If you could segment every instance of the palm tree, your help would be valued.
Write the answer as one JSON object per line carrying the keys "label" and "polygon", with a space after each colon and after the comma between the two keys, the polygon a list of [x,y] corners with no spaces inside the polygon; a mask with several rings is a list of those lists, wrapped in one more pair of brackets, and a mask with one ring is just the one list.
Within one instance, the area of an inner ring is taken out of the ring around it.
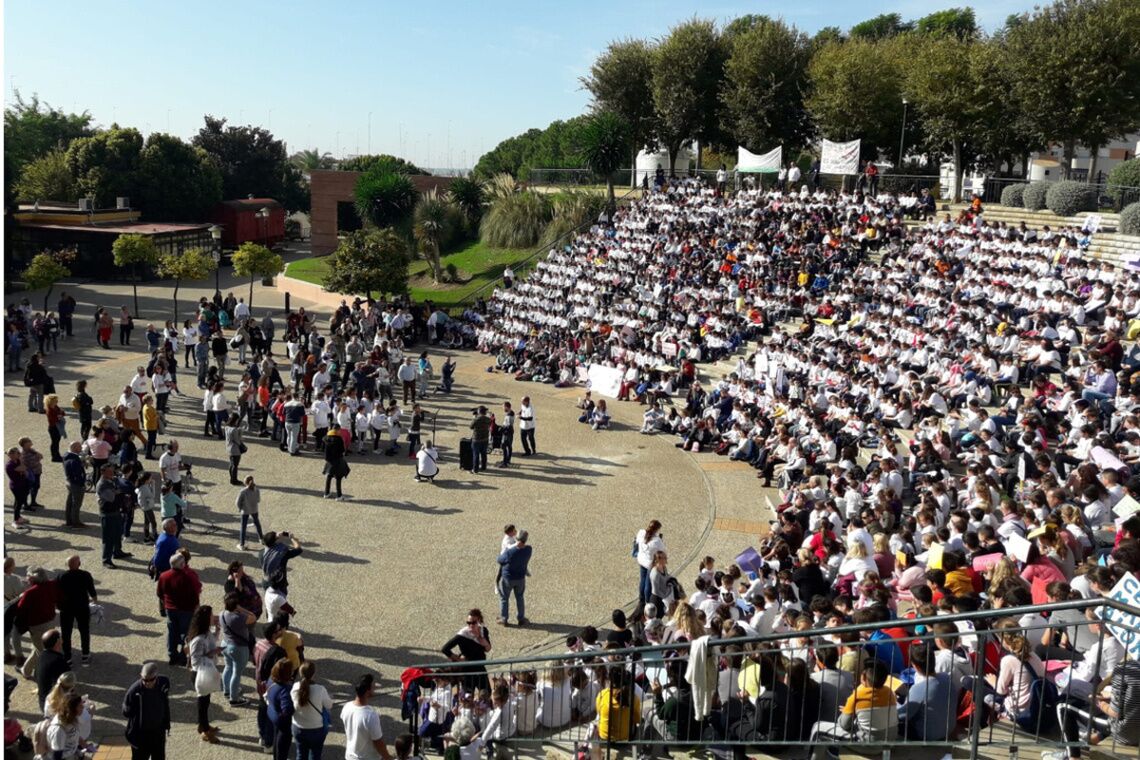
{"label": "palm tree", "polygon": [[316,149],[306,149],[294,153],[288,160],[307,177],[314,171],[334,168],[336,163],[331,154],[327,152],[321,152]]}
{"label": "palm tree", "polygon": [[588,168],[594,173],[605,177],[607,185],[609,204],[613,205],[615,201],[613,175],[628,157],[630,152],[631,134],[629,124],[619,115],[611,111],[601,111],[589,117],[579,131],[577,151],[579,156]]}
{"label": "palm tree", "polygon": [[485,193],[483,184],[475,178],[469,177],[459,177],[453,180],[448,190],[448,197],[463,213],[469,229],[477,231],[482,214],[485,201]]}
{"label": "palm tree", "polygon": [[434,281],[437,285],[442,280],[441,249],[443,242],[450,234],[453,215],[447,201],[440,197],[434,188],[422,196],[414,211],[413,235],[432,268]]}
{"label": "palm tree", "polygon": [[354,194],[356,208],[361,218],[371,221],[377,228],[395,227],[404,229],[406,235],[406,226],[412,215],[416,205],[418,194],[411,180],[405,175],[373,168],[360,177],[357,183]]}

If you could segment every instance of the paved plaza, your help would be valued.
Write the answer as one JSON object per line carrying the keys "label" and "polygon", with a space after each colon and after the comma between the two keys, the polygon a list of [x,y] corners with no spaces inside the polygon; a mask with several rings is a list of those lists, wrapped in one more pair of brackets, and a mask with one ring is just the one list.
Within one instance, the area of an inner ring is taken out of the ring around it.
{"label": "paved plaza", "polygon": [[[290,564],[290,600],[299,611],[294,621],[317,668],[317,678],[340,703],[351,697],[350,681],[365,671],[379,673],[378,703],[389,743],[399,732],[399,672],[408,665],[439,660],[438,648],[461,627],[468,607],[481,607],[489,621],[498,616],[493,581],[502,526],[509,522],[529,530],[535,553],[526,595],[529,627],[490,625],[494,658],[559,648],[567,635],[589,624],[606,625],[612,608],[633,606],[638,571],[628,549],[634,533],[654,517],[662,521],[672,569],[687,586],[694,572],[681,569],[699,555],[712,554],[724,563],[755,539],[768,519],[754,469],[707,454],[694,456],[675,449],[672,438],[639,435],[642,407],[614,402],[614,430],[597,433],[576,421],[578,389],[559,389],[486,372],[490,359],[474,352],[456,352],[456,385],[451,395],[433,394],[423,406],[432,415],[444,470],[434,484],[418,484],[405,445],[398,456],[351,456],[346,503],[321,499],[323,461],[318,453],[289,458],[270,440],[250,436],[240,475],[254,473],[262,490],[261,516],[264,529],[294,532],[305,552]],[[94,739],[123,745],[120,699],[144,660],[157,659],[171,678],[175,726],[168,746],[172,757],[228,758],[259,753],[253,705],[232,709],[218,693],[211,709],[211,721],[222,729],[218,746],[200,743],[194,725],[192,674],[165,666],[165,628],[146,569],[151,547],[130,543],[123,548],[134,553],[114,570],[101,567],[97,504],[91,493],[83,506],[87,530],[63,529],[64,491],[61,466],[46,460],[41,512],[29,514],[30,531],[5,530],[5,547],[21,571],[36,564],[57,571],[74,550],[94,576],[107,619],[93,631],[93,663],[77,667],[82,689],[96,705]],[[193,523],[183,537],[204,586],[202,601],[220,608],[227,563],[241,557],[260,580],[255,539],[246,553],[235,549],[239,520],[222,441],[204,437],[201,398],[192,374],[178,372],[185,396],[172,398],[167,435],[178,439],[195,475],[189,515]],[[87,379],[97,408],[116,399],[137,365],[146,363],[144,329],[136,329],[131,347],[98,348],[88,322],[95,307],[131,304],[129,285],[88,284],[62,287],[77,298],[76,335],[47,360],[63,405],[69,410],[76,380]],[[530,394],[536,410],[538,457],[515,456],[515,467],[474,476],[458,469],[457,449],[475,407],[483,403],[493,410]],[[7,446],[26,434],[49,459],[45,417],[28,413],[19,377],[6,376],[4,420]],[[141,288],[139,328],[172,315],[171,288],[162,283]],[[252,302],[258,318],[270,307],[284,325],[281,295],[258,285]],[[33,722],[34,685],[24,681],[13,698],[13,711],[25,723]],[[179,313],[184,320],[208,288],[183,286]],[[343,730],[336,719],[327,745],[330,758],[343,746]],[[246,284],[223,281],[223,290],[248,295]],[[253,692],[252,665],[243,678],[247,695]],[[448,353],[429,349],[437,369]],[[68,419],[69,438],[78,436],[78,420]],[[235,383],[239,376],[231,367],[225,379]],[[329,312],[316,306],[323,327]],[[29,294],[33,304],[42,304],[42,294]]]}

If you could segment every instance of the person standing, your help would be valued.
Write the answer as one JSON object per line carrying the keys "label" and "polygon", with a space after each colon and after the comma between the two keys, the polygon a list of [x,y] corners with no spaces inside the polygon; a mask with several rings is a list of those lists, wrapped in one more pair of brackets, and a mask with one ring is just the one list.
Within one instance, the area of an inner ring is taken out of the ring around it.
{"label": "person standing", "polygon": [[93,420],[93,412],[94,400],[86,391],[87,385],[87,381],[81,380],[76,382],[76,393],[72,401],[73,408],[78,412],[80,427],[80,440],[86,440],[91,429]]}
{"label": "person standing", "polygon": [[305,408],[300,398],[287,393],[283,411],[287,441],[287,447],[291,456],[299,456],[301,427],[305,417]]}
{"label": "person standing", "polygon": [[229,458],[229,480],[231,485],[242,485],[237,475],[242,455],[246,452],[246,447],[242,439],[242,430],[239,415],[230,413],[228,420],[223,427],[226,451]]}
{"label": "person standing", "polygon": [[60,442],[66,435],[66,413],[59,403],[59,396],[53,393],[46,395],[44,399],[50,443],[50,454],[53,462],[62,462],[62,457],[60,451]]}
{"label": "person standing", "polygon": [[408,435],[408,458],[412,459],[416,458],[417,453],[420,449],[422,427],[427,415],[421,408],[419,403],[415,403],[412,410]]}
{"label": "person standing", "polygon": [[114,320],[105,308],[100,307],[96,313],[95,324],[97,338],[97,342],[103,349],[111,349],[110,341],[114,325]]}
{"label": "person standing", "polygon": [[[25,678],[32,678],[40,653],[44,647],[44,637],[54,625],[56,617],[57,591],[56,584],[50,580],[46,571],[40,567],[30,568],[27,576],[28,586],[19,598],[15,610],[15,615],[19,624],[26,629],[33,645],[33,650],[19,667]],[[18,640],[16,640],[17,656],[21,654]]]}
{"label": "person standing", "polygon": [[73,318],[76,307],[76,301],[70,294],[63,292],[57,305],[57,309],[59,316],[61,330],[66,338],[73,337]]}
{"label": "person standing", "polygon": [[14,496],[13,519],[12,528],[17,529],[27,523],[27,518],[23,517],[22,513],[27,507],[28,494],[30,489],[30,483],[25,465],[22,460],[20,447],[12,447],[7,451],[6,472],[9,488]]}
{"label": "person standing", "polygon": [[643,605],[649,602],[651,596],[650,575],[656,553],[667,551],[661,532],[661,522],[655,519],[650,521],[646,528],[639,531],[634,540],[637,561],[639,566],[639,600]]}
{"label": "person standing", "polygon": [[127,306],[123,305],[120,310],[119,327],[119,335],[120,345],[130,345],[130,336],[133,329],[133,318]]}
{"label": "person standing", "polygon": [[28,390],[28,412],[33,413],[45,413],[44,404],[44,394],[51,391],[46,390],[51,386],[51,379],[43,363],[42,354],[35,353],[30,357],[26,367],[23,381]]}
{"label": "person standing", "polygon": [[220,616],[220,624],[225,665],[222,676],[222,690],[231,706],[242,706],[249,702],[241,695],[241,678],[254,646],[253,629],[257,619],[257,615],[241,606],[239,592],[233,591],[226,594],[224,600],[224,610]]}
{"label": "person standing", "polygon": [[535,412],[529,396],[524,396],[520,408],[518,416],[521,441],[523,449],[523,456],[531,456],[537,452],[535,441]]}
{"label": "person standing", "polygon": [[103,566],[115,569],[114,560],[128,557],[132,554],[122,551],[123,524],[121,492],[115,479],[114,468],[105,464],[101,469],[100,478],[96,485],[96,493],[99,504],[101,529]]}
{"label": "person standing", "polygon": [[236,506],[241,516],[241,521],[239,533],[239,542],[237,546],[239,550],[246,550],[245,540],[248,522],[252,521],[257,533],[258,541],[263,540],[263,533],[259,518],[260,492],[256,486],[252,475],[246,477],[243,489],[239,491],[236,501]]}
{"label": "person standing", "polygon": [[179,450],[180,446],[177,440],[172,439],[167,444],[167,449],[160,458],[159,465],[163,481],[170,483],[174,493],[181,497],[183,492],[182,471],[190,472],[190,464],[183,464]]}
{"label": "person standing", "polygon": [[528,532],[522,529],[517,535],[515,545],[500,554],[497,561],[502,568],[500,583],[500,615],[497,621],[503,625],[508,625],[510,596],[513,590],[516,602],[519,626],[529,622],[525,615],[525,597],[526,579],[528,575],[528,565],[534,550],[528,544]]}
{"label": "person standing", "polygon": [[469,428],[473,431],[472,440],[472,472],[477,473],[487,469],[487,459],[490,440],[491,422],[485,406],[479,406]]}
{"label": "person standing", "polygon": [[97,603],[98,599],[93,577],[89,572],[81,569],[81,559],[78,554],[68,557],[68,569],[57,578],[58,600],[62,638],[62,652],[65,659],[70,663],[72,650],[72,632],[73,626],[79,630],[82,664],[90,664],[90,604]]}
{"label": "person standing", "polygon": [[43,455],[34,448],[32,438],[23,437],[17,442],[20,447],[22,461],[29,484],[27,511],[36,511],[44,506],[37,500],[41,484],[43,469]]}
{"label": "person standing", "polygon": [[50,629],[42,634],[40,638],[42,645],[42,652],[36,663],[33,676],[36,683],[39,705],[42,711],[46,699],[62,674],[71,670],[71,665],[62,652],[62,639],[59,629]]}
{"label": "person standing", "polygon": [[[288,561],[302,554],[303,550],[298,540],[286,531],[279,535],[272,530],[264,534],[263,541],[264,547],[261,553],[260,560],[264,576],[263,585],[266,589],[265,600],[268,620],[273,618],[279,610],[285,609],[291,613],[295,610],[287,603],[288,583]],[[289,543],[288,547],[280,539],[288,539]]]}
{"label": "person standing", "polygon": [[354,684],[355,699],[345,704],[341,711],[341,717],[345,732],[345,760],[393,760],[384,740],[380,717],[369,704],[374,695],[374,677],[370,674],[364,674]]}
{"label": "person standing", "polygon": [[143,433],[147,436],[144,451],[144,455],[147,460],[155,460],[159,458],[154,455],[160,424],[160,414],[151,395],[147,394],[143,399],[143,404],[141,412]]}
{"label": "person standing", "polygon": [[499,427],[501,434],[501,449],[503,457],[502,461],[497,465],[501,468],[509,468],[513,452],[513,445],[516,415],[513,410],[510,402],[505,402],[503,408],[503,418]]}
{"label": "person standing", "polygon": [[167,646],[170,665],[183,665],[187,662],[181,648],[195,611],[198,607],[201,588],[201,583],[196,574],[186,566],[186,560],[182,553],[175,553],[169,560],[170,568],[159,575],[155,591],[161,602],[161,610],[167,619]]}
{"label": "person standing", "polygon": [[194,687],[197,706],[197,729],[201,740],[210,743],[217,743],[217,728],[210,725],[209,718],[209,709],[213,692],[220,690],[221,676],[217,669],[216,658],[221,651],[218,640],[218,619],[209,605],[202,605],[193,611],[189,628],[186,634],[188,646],[190,668],[195,674]]}
{"label": "person standing", "polygon": [[412,357],[406,357],[403,363],[397,371],[397,377],[401,382],[403,393],[403,403],[406,405],[416,400],[416,386],[417,372],[416,368],[412,363]]}
{"label": "person standing", "polygon": [[427,353],[425,350],[420,356],[417,363],[418,394],[421,399],[426,398],[433,374],[433,368]]}
{"label": "person standing", "polygon": [[294,671],[293,664],[287,659],[282,659],[273,665],[270,677],[270,684],[266,694],[267,716],[273,727],[272,760],[288,760],[289,752],[292,742],[292,719],[295,711],[291,694]]}
{"label": "person standing", "polygon": [[299,669],[300,680],[292,686],[291,693],[294,709],[292,720],[292,733],[297,745],[297,760],[320,760],[324,743],[327,737],[333,702],[325,687],[314,682],[316,666],[312,660],[306,660]]}
{"label": "person standing", "polygon": [[165,760],[165,743],[171,727],[169,698],[170,684],[169,679],[158,674],[158,665],[150,660],[142,666],[139,680],[135,681],[126,691],[122,706],[122,713],[126,720],[125,736],[132,749],[132,760]]}

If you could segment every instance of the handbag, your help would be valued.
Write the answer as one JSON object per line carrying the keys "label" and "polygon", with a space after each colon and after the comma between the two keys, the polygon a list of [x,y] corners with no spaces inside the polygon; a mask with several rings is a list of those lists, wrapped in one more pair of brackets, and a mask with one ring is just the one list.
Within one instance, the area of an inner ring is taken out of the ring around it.
{"label": "handbag", "polygon": [[322,722],[322,728],[327,731],[331,728],[331,715],[330,711],[326,708],[322,708],[321,712]]}
{"label": "handbag", "polygon": [[239,450],[242,455],[246,454],[248,450],[248,448],[244,443],[240,443],[242,444],[239,444]]}
{"label": "handbag", "polygon": [[638,542],[635,536],[632,542],[631,557],[637,558],[639,551]]}

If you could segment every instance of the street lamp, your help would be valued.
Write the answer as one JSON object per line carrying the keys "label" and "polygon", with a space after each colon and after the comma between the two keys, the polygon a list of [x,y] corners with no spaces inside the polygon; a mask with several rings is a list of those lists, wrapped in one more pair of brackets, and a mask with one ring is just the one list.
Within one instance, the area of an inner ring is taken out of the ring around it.
{"label": "street lamp", "polygon": [[900,142],[897,173],[901,173],[903,161],[903,151],[905,135],[906,118],[908,101],[905,95],[902,99],[903,109],[903,113],[902,126],[900,132]]}
{"label": "street lamp", "polygon": [[267,207],[263,207],[256,215],[259,219],[263,221],[265,228],[264,239],[267,249],[269,246],[269,220],[271,213],[270,209]]}
{"label": "street lamp", "polygon": [[223,229],[220,225],[214,224],[209,228],[209,232],[214,242],[212,253],[212,257],[215,264],[215,298],[220,298],[220,282],[221,242]]}

